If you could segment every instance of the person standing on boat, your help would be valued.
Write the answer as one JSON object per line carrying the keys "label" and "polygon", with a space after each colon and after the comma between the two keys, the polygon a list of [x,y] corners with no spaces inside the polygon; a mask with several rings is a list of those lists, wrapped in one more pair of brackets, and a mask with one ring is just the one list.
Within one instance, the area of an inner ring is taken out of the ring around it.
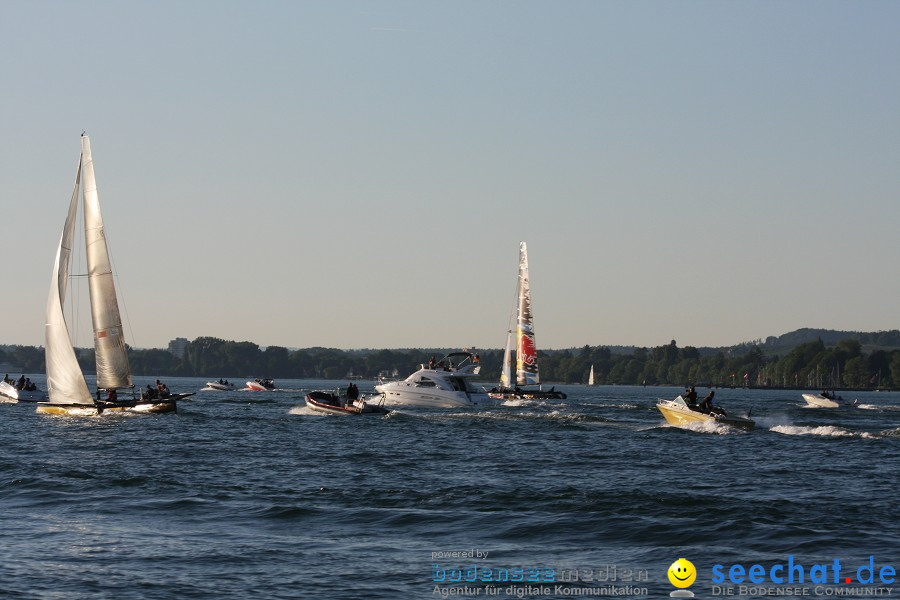
{"label": "person standing on boat", "polygon": [[117,400],[117,391],[115,388],[111,388],[107,390],[107,396],[106,400],[109,402],[116,402]]}
{"label": "person standing on boat", "polygon": [[432,356],[429,361],[428,364],[428,368],[432,370],[435,369],[436,365],[436,360],[434,356]]}
{"label": "person standing on boat", "polygon": [[715,395],[715,391],[711,390],[707,396],[705,397],[700,406],[700,410],[705,413],[710,413],[712,409],[713,403],[713,399]]}

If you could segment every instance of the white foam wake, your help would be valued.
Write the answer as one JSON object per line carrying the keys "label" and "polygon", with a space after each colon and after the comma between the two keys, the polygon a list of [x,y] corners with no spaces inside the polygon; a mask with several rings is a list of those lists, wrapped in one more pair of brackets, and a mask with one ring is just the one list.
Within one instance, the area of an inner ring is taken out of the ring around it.
{"label": "white foam wake", "polygon": [[835,426],[818,426],[814,427],[810,426],[779,425],[770,428],[770,431],[787,435],[808,435],[830,437],[850,437],[871,438],[876,436],[867,432],[854,432]]}

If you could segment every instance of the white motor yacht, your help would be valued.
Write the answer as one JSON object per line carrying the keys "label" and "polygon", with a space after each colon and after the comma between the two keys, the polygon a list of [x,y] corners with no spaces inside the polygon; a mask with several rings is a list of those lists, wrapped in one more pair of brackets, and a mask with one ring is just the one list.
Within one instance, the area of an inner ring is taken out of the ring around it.
{"label": "white motor yacht", "polygon": [[449,354],[438,362],[421,365],[419,369],[404,380],[398,381],[383,382],[375,386],[376,390],[385,396],[384,404],[439,408],[485,408],[497,404],[483,389],[478,389],[471,382],[479,373],[481,366],[474,362],[474,355],[468,352],[457,352]]}

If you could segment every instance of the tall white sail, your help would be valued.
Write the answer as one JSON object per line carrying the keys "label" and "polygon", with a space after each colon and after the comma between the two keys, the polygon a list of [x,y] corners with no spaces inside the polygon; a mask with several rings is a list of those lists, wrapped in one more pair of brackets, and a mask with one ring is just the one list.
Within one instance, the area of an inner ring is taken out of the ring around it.
{"label": "tall white sail", "polygon": [[524,241],[520,243],[519,259],[517,329],[517,345],[516,349],[517,365],[517,385],[532,385],[540,383],[537,361],[537,353],[534,336],[533,319],[531,305],[529,275],[526,243]]}
{"label": "tall white sail", "polygon": [[590,370],[589,374],[588,383],[589,386],[593,386],[595,384],[594,381],[594,367],[592,364]]}
{"label": "tall white sail", "polygon": [[73,243],[82,170],[82,163],[80,159],[75,184],[67,216],[56,255],[46,309],[45,340],[45,356],[48,394],[51,401],[56,403],[69,404],[92,403],[92,397],[85,381],[73,349],[64,314],[63,308],[67,292],[70,261]]}
{"label": "tall white sail", "polygon": [[114,283],[100,208],[88,135],[82,137],[82,158],[85,236],[88,271],[97,373],[97,387],[101,389],[131,387],[132,381]]}
{"label": "tall white sail", "polygon": [[500,378],[500,384],[502,388],[510,388],[512,381],[512,366],[511,362],[512,344],[512,333],[511,329],[508,333],[506,346],[503,358],[502,368]]}

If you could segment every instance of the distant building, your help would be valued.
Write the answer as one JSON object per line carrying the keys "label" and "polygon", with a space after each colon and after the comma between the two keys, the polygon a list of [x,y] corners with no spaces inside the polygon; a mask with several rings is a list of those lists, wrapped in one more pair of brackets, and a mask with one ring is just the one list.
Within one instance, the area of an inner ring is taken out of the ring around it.
{"label": "distant building", "polygon": [[184,358],[189,341],[185,338],[179,338],[174,339],[169,342],[168,347],[168,351],[175,356],[180,359]]}

